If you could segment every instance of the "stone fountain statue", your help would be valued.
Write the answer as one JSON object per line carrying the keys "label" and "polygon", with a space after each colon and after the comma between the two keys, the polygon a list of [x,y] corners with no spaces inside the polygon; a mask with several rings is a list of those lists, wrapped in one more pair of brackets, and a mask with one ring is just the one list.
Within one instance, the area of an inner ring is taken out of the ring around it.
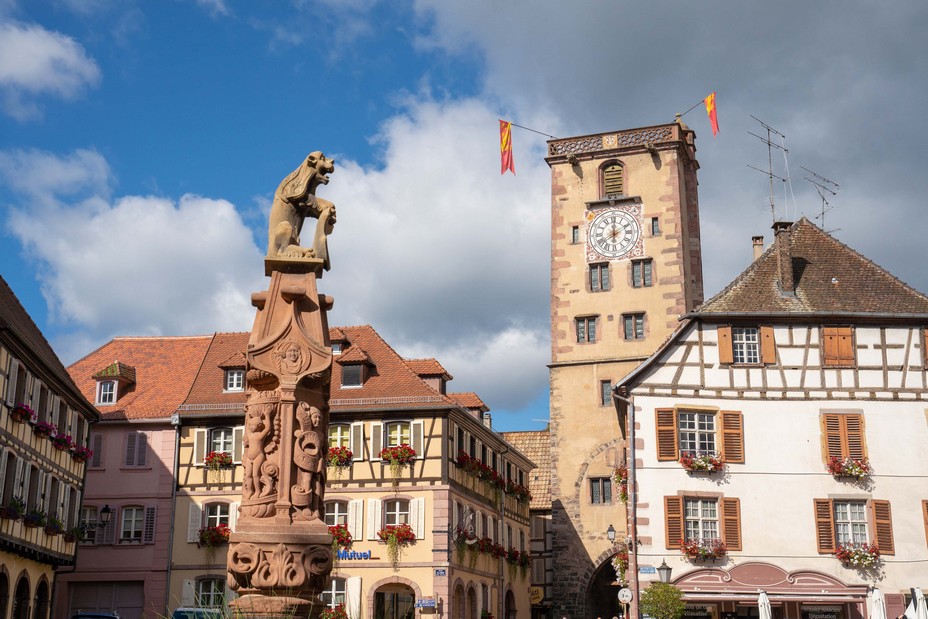
{"label": "stone fountain statue", "polygon": [[[230,603],[236,613],[248,616],[302,618],[315,617],[322,609],[318,598],[333,564],[331,540],[323,515],[329,412],[328,405],[332,359],[326,314],[334,300],[317,292],[317,281],[329,267],[327,240],[335,225],[335,205],[314,195],[319,185],[326,184],[335,164],[320,152],[313,152],[278,186],[270,215],[265,273],[271,278],[269,290],[251,295],[257,313],[246,353],[247,397],[242,465],[244,470],[240,518],[230,540],[227,569],[229,587],[242,596]],[[300,234],[306,216],[318,219],[311,247],[300,246]]]}

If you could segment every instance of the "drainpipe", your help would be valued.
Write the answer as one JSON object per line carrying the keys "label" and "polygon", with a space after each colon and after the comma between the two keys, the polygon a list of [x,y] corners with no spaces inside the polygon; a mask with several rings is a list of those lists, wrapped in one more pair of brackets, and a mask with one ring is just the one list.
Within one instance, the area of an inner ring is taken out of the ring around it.
{"label": "drainpipe", "polygon": [[[628,505],[627,510],[628,520],[627,525],[629,536],[628,547],[629,567],[628,565],[629,582],[633,594],[629,610],[630,617],[625,619],[639,619],[639,597],[640,593],[637,552],[638,548],[637,521],[636,457],[635,443],[636,439],[634,396],[623,397],[629,393],[624,387],[620,387],[613,391],[613,399],[624,404],[627,408],[626,420],[627,424],[628,482]],[[619,389],[625,395],[619,395]]]}
{"label": "drainpipe", "polygon": [[168,543],[166,574],[164,605],[164,612],[162,616],[166,617],[170,616],[169,604],[170,598],[172,569],[173,565],[173,550],[176,510],[179,472],[179,452],[181,423],[179,414],[176,411],[171,417],[171,424],[175,429],[175,456],[173,466],[173,473],[172,478],[174,482],[172,486],[171,509],[171,524]]}

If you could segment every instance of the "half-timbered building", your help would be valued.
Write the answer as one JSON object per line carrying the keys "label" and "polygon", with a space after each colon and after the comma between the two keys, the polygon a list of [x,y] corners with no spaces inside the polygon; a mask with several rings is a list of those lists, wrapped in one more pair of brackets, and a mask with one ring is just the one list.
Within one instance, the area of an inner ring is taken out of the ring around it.
{"label": "half-timbered building", "polygon": [[630,525],[637,531],[639,563],[644,567],[668,564],[673,584],[684,591],[690,617],[722,618],[756,616],[759,591],[767,591],[775,619],[852,619],[868,616],[873,588],[882,590],[890,618],[901,615],[908,588],[928,582],[928,466],[922,454],[928,442],[928,339],[928,298],[804,219],[794,224],[776,223],[774,243],[722,292],[685,317],[667,343],[616,387],[617,405],[637,439],[629,501]]}

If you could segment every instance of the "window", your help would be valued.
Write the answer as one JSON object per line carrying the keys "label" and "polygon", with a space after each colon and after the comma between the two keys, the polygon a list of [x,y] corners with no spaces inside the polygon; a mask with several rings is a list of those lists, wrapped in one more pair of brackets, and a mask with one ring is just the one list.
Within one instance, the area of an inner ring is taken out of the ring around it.
{"label": "window", "polygon": [[340,342],[332,342],[331,346],[333,355],[338,355],[342,353],[342,343]]}
{"label": "window", "polygon": [[706,413],[700,412],[678,412],[679,446],[681,452],[706,453],[714,454],[716,450],[716,443],[715,412]]}
{"label": "window", "polygon": [[601,406],[608,406],[612,404],[612,386],[611,381],[606,380],[604,381],[600,381],[600,390]]}
{"label": "window", "polygon": [[244,369],[231,369],[225,371],[225,391],[244,391]]}
{"label": "window", "polygon": [[822,439],[823,450],[826,465],[833,458],[843,460],[850,458],[857,460],[867,457],[863,414],[826,413],[821,415]]}
{"label": "window", "polygon": [[610,477],[602,477],[600,478],[590,478],[590,491],[591,503],[595,505],[600,504],[612,504],[612,483]]}
{"label": "window", "polygon": [[656,418],[658,461],[678,461],[682,451],[714,451],[727,463],[744,463],[743,415],[738,411],[724,411],[656,409]]}
{"label": "window", "polygon": [[659,217],[651,217],[650,222],[651,236],[659,236],[661,232],[660,229]]}
{"label": "window", "polygon": [[632,285],[636,288],[652,286],[652,261],[649,259],[645,260],[633,260],[631,264],[632,268]]}
{"label": "window", "polygon": [[221,524],[228,526],[230,525],[230,505],[227,503],[214,503],[206,506],[205,512],[205,527],[215,527]]}
{"label": "window", "polygon": [[390,525],[409,524],[409,500],[387,500],[384,504],[384,525]]}
{"label": "window", "polygon": [[97,526],[98,520],[98,508],[95,506],[85,506],[81,508],[79,521],[79,525],[82,531],[86,531],[82,543],[93,544],[97,543],[96,539],[96,535],[99,530]]}
{"label": "window", "polygon": [[709,541],[719,539],[724,543],[727,551],[738,551],[742,550],[740,510],[740,499],[731,497],[700,497],[664,496],[666,549],[679,549],[684,541]]}
{"label": "window", "polygon": [[342,375],[341,387],[360,387],[363,383],[363,367],[359,364],[341,365]]}
{"label": "window", "polygon": [[129,506],[122,509],[120,536],[120,542],[141,542],[143,530],[144,508],[139,506]]}
{"label": "window", "polygon": [[823,327],[822,334],[823,366],[851,367],[855,365],[855,354],[852,327]]}
{"label": "window", "polygon": [[642,312],[641,314],[631,314],[623,315],[623,331],[625,340],[629,340],[644,339],[645,335],[644,322],[645,316]]}
{"label": "window", "polygon": [[596,341],[596,324],[597,318],[595,317],[582,317],[576,318],[576,335],[578,343],[592,343]]}
{"label": "window", "polygon": [[890,502],[883,500],[852,500],[814,499],[815,527],[819,554],[833,554],[843,544],[876,543],[882,555],[894,555],[894,543]]}
{"label": "window", "polygon": [[733,363],[742,364],[756,364],[760,362],[759,347],[758,329],[754,327],[733,327],[731,331],[732,335],[732,343]]}
{"label": "window", "polygon": [[98,381],[97,386],[97,405],[103,405],[114,404],[116,401],[116,381]]}
{"label": "window", "polygon": [[776,364],[776,350],[773,327],[769,326],[753,326],[737,327],[722,325],[717,328],[717,332],[720,364]]}
{"label": "window", "polygon": [[130,432],[127,435],[124,463],[124,467],[147,467],[147,433],[143,432]]}
{"label": "window", "polygon": [[225,608],[225,584],[223,579],[219,578],[207,578],[197,581],[197,607],[221,608]]}
{"label": "window", "polygon": [[329,447],[349,447],[350,439],[350,427],[346,424],[333,424],[329,426]]}
{"label": "window", "polygon": [[579,226],[572,226],[571,231],[571,244],[580,244],[580,230]]}
{"label": "window", "polygon": [[326,607],[333,608],[338,605],[344,605],[346,602],[346,579],[340,578],[332,578],[327,588],[321,592],[321,598]]}
{"label": "window", "polygon": [[233,430],[230,428],[217,428],[210,430],[210,436],[209,451],[229,453],[231,455],[233,451]]}
{"label": "window", "polygon": [[410,444],[411,423],[407,422],[392,422],[385,425],[385,437],[386,447],[393,447],[405,444]]}
{"label": "window", "polygon": [[325,511],[324,520],[326,525],[330,526],[343,525],[347,525],[348,503],[344,501],[330,501],[325,504]]}
{"label": "window", "polygon": [[589,287],[592,292],[608,291],[610,288],[609,271],[609,267],[608,263],[589,264]]}
{"label": "window", "polygon": [[624,195],[624,178],[623,169],[621,165],[617,163],[612,163],[602,168],[602,192],[604,196],[615,195]]}

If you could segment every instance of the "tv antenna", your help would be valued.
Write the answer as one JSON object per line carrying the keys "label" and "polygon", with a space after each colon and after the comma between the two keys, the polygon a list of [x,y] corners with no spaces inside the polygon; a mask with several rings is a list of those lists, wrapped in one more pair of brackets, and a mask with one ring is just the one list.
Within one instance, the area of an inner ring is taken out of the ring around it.
{"label": "tv antenna", "polygon": [[751,117],[766,129],[767,136],[766,138],[748,131],[749,134],[759,139],[767,145],[768,149],[768,170],[763,170],[754,166],[746,164],[751,168],[767,175],[769,179],[770,191],[770,206],[773,223],[776,223],[773,182],[775,178],[785,183],[789,179],[777,175],[773,173],[772,162],[772,152],[774,148],[782,151],[784,155],[788,154],[788,149],[780,145],[773,142],[771,138],[775,134],[785,141],[785,135],[773,128],[756,117],[752,115]]}
{"label": "tv antenna", "polygon": [[822,229],[827,233],[835,232],[837,229],[829,231],[825,227],[825,213],[833,208],[827,200],[826,193],[832,196],[836,195],[839,185],[835,182],[803,166],[799,166],[815,178],[802,177],[814,186],[822,201],[821,214],[815,219],[820,219]]}

